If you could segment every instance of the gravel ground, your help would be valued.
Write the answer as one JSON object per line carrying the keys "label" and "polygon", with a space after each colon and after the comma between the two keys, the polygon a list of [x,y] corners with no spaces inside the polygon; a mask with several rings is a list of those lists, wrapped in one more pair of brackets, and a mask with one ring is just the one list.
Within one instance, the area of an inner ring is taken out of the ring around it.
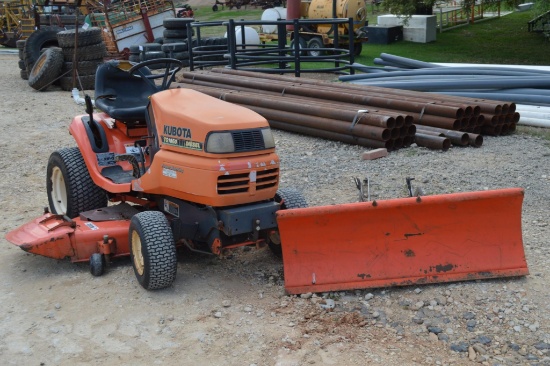
{"label": "gravel ground", "polygon": [[[511,187],[524,187],[523,236],[530,276],[519,278],[295,296],[284,295],[281,263],[267,250],[236,250],[230,258],[218,259],[190,254],[179,259],[177,280],[171,288],[155,292],[144,291],[136,282],[129,260],[117,260],[103,277],[91,277],[87,264],[75,264],[27,254],[2,239],[0,245],[1,304],[4,314],[0,319],[0,358],[3,364],[25,365],[132,364],[196,365],[201,364],[249,365],[365,365],[460,365],[481,363],[487,365],[550,365],[550,293],[547,284],[550,280],[549,226],[550,178],[550,142],[525,133],[495,138],[487,137],[482,148],[453,148],[445,153],[414,147],[391,153],[388,157],[373,161],[361,161],[362,148],[278,131],[274,132],[281,161],[281,187],[299,187],[311,205],[339,204],[358,200],[353,177],[369,177],[376,200],[406,196],[405,177],[414,177],[427,194],[434,194]],[[71,100],[69,93],[54,89],[42,93],[34,91],[18,76],[17,55],[0,54],[0,123],[2,127],[0,199],[3,207],[0,231],[4,233],[39,215],[46,204],[45,173],[48,155],[57,148],[75,145],[67,131],[72,117],[84,111]],[[335,308],[330,313],[322,308],[333,301]]]}

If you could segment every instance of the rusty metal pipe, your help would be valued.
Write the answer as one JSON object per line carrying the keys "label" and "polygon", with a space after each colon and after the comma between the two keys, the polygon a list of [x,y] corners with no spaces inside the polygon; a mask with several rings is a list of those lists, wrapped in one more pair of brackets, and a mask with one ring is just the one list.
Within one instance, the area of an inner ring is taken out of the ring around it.
{"label": "rusty metal pipe", "polygon": [[417,145],[425,147],[432,149],[444,150],[444,151],[449,149],[451,145],[451,141],[445,137],[434,136],[420,133],[417,132],[415,135],[415,141]]}
{"label": "rusty metal pipe", "polygon": [[319,106],[310,106],[306,103],[291,102],[283,100],[268,99],[255,96],[250,96],[242,94],[234,94],[219,92],[204,91],[205,93],[226,101],[238,104],[243,104],[301,114],[331,119],[341,120],[345,122],[351,123],[355,121],[357,124],[374,126],[391,129],[396,126],[396,120],[392,117],[383,116],[370,114],[365,112],[337,110]]}
{"label": "rusty metal pipe", "polygon": [[[382,111],[369,109],[365,109],[366,106],[356,105],[354,110],[345,109],[346,105],[341,103],[323,103],[326,101],[309,98],[299,98],[304,102],[299,102],[294,98],[282,97],[271,92],[268,93],[276,98],[262,98],[252,89],[247,88],[229,89],[220,88],[218,84],[207,82],[196,81],[188,84],[189,79],[185,79],[183,83],[176,84],[175,87],[180,87],[189,88],[184,84],[193,85],[192,89],[202,92],[220,99],[223,94],[224,100],[238,104],[240,100],[244,103],[275,108],[279,108],[293,112],[314,115],[331,118],[346,120],[350,122],[354,120],[356,116],[360,118],[361,123],[386,128],[392,128],[400,126],[407,123],[411,124],[415,120],[410,116],[404,116],[393,111]],[[357,110],[366,110],[368,112],[358,113]],[[252,99],[256,99],[253,103]]]}
{"label": "rusty metal pipe", "polygon": [[[277,82],[284,82],[304,84],[326,87],[336,87],[339,89],[345,89],[363,93],[375,93],[376,95],[401,96],[412,98],[414,97],[424,101],[450,102],[455,106],[459,106],[463,108],[471,107],[464,115],[479,115],[481,111],[480,105],[471,102],[477,99],[463,97],[457,98],[441,94],[433,94],[428,98],[424,92],[420,92],[374,86],[365,87],[348,83],[330,83],[325,81],[321,81],[309,79],[258,73],[256,72],[236,70],[226,69],[212,69],[211,71],[216,73],[233,75],[253,78],[264,79]],[[490,104],[494,101],[484,100],[484,102]]]}
{"label": "rusty metal pipe", "polygon": [[478,148],[476,147],[481,147],[483,143],[483,136],[479,134],[473,133],[468,133],[469,143],[469,145]]}
{"label": "rusty metal pipe", "polygon": [[[184,84],[194,85],[192,88],[198,90],[198,87],[210,87],[220,91],[232,92],[239,91],[237,92],[251,93],[255,95],[259,94],[271,96],[280,100],[282,99],[296,101],[297,99],[307,101],[308,104],[320,105],[336,109],[346,110],[350,109],[354,110],[365,109],[364,105],[345,102],[333,102],[326,100],[296,95],[291,98],[286,97],[277,92],[268,91],[222,84],[214,82],[206,82],[201,80],[185,79],[181,79],[181,83],[173,83],[172,88],[183,87],[188,87]],[[396,127],[400,127],[402,124],[411,125],[414,123],[414,119],[410,114],[410,112],[393,109],[377,108],[369,107],[368,109],[370,114],[376,114],[396,118]],[[402,120],[404,117],[404,123]]]}
{"label": "rusty metal pipe", "polygon": [[354,125],[338,120],[305,115],[289,112],[265,108],[251,105],[240,104],[258,113],[268,120],[276,120],[290,124],[294,124],[310,128],[324,130],[342,134],[347,134],[359,137],[382,141],[388,141],[391,137],[391,133],[390,129],[359,124]]}
{"label": "rusty metal pipe", "polygon": [[298,133],[311,136],[344,142],[345,143],[358,145],[373,148],[385,148],[389,150],[392,150],[394,146],[393,140],[381,141],[364,138],[322,130],[307,127],[283,122],[269,119],[268,121],[271,127],[277,129]]}
{"label": "rusty metal pipe", "polygon": [[440,129],[427,126],[417,126],[417,132],[425,134],[430,134],[427,132],[437,133],[450,139],[451,143],[454,145],[464,146],[469,144],[469,137],[467,133],[451,130]]}
{"label": "rusty metal pipe", "polygon": [[442,128],[446,129],[450,129],[457,130],[461,128],[461,119],[456,119],[427,115],[423,115],[421,118],[419,114],[411,113],[415,120],[415,125],[423,125]]}
{"label": "rusty metal pipe", "polygon": [[353,93],[346,93],[334,91],[314,89],[301,86],[287,86],[276,83],[266,83],[258,80],[254,80],[238,78],[230,78],[218,75],[184,72],[183,76],[187,78],[192,78],[205,81],[217,82],[231,85],[249,87],[277,92],[284,94],[289,94],[307,96],[337,101],[350,102],[371,106],[410,111],[418,113],[426,113],[439,115],[454,118],[461,118],[464,114],[465,109],[427,103],[413,102],[388,99],[383,97],[369,96],[360,96]]}

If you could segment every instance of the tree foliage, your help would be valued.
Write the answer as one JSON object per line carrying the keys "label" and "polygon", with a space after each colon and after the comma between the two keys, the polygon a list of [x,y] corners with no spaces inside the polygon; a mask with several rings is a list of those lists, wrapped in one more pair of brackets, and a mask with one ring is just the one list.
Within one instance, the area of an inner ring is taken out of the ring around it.
{"label": "tree foliage", "polygon": [[[405,17],[409,17],[417,13],[419,9],[422,9],[426,7],[432,7],[441,2],[436,0],[384,0],[382,4],[385,10],[392,14],[401,15]],[[482,0],[484,8],[497,8],[499,5],[508,9],[513,9],[517,7],[517,5],[524,2],[519,0]],[[550,10],[550,0],[536,0],[536,10],[537,14]],[[478,0],[462,0],[462,7],[467,14],[469,14],[473,6],[480,2]]]}

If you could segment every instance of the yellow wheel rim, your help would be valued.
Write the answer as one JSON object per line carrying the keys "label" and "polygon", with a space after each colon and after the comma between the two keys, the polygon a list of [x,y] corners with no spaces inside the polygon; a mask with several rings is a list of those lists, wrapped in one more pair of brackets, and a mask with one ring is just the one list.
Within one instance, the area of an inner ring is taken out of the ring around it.
{"label": "yellow wheel rim", "polygon": [[141,244],[141,240],[139,235],[136,230],[132,231],[131,242],[133,258],[134,266],[139,275],[143,275],[144,271],[144,260],[142,252]]}

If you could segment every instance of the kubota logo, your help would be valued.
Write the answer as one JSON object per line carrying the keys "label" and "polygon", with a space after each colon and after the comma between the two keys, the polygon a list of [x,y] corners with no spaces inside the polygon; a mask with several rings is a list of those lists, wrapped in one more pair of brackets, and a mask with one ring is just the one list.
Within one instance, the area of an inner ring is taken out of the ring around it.
{"label": "kubota logo", "polygon": [[187,128],[165,125],[163,131],[165,135],[181,137],[189,139],[191,139],[191,130]]}

